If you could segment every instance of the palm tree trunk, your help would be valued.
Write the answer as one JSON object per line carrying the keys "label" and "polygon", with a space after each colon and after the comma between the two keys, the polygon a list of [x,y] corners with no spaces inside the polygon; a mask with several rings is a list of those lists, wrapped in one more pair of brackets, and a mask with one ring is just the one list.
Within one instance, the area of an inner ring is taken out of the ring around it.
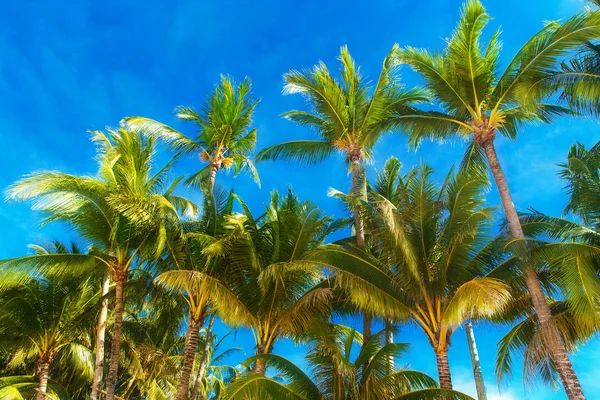
{"label": "palm tree trunk", "polygon": [[101,293],[103,298],[102,302],[96,330],[96,340],[95,363],[95,367],[92,385],[91,400],[99,400],[99,390],[102,379],[104,366],[104,356],[105,348],[104,350],[106,327],[108,308],[108,300],[105,296],[108,294],[110,282],[110,273],[106,271],[102,286],[102,291]]}
{"label": "palm tree trunk", "polygon": [[[351,164],[352,178],[352,194],[356,196],[362,196],[364,182],[361,176],[362,172],[360,163],[358,157],[354,157]],[[364,222],[361,217],[359,208],[355,208],[354,213],[355,226],[357,246],[360,248],[364,248],[365,242]],[[363,349],[366,345],[372,336],[372,316],[368,313],[365,312],[363,319]]]}
{"label": "palm tree trunk", "polygon": [[208,190],[211,195],[213,192],[216,179],[216,175],[218,170],[217,166],[211,164],[210,171],[210,173],[208,181]]}
{"label": "palm tree trunk", "polygon": [[438,371],[438,376],[441,389],[448,389],[453,390],[450,371],[448,357],[446,352],[440,353],[436,352],[436,359]]}
{"label": "palm tree trunk", "polygon": [[191,399],[196,399],[202,379],[204,378],[205,373],[209,355],[212,343],[212,330],[213,330],[215,314],[214,313],[210,315],[209,323],[207,329],[205,344],[201,358],[197,376],[195,382],[192,392]]}
{"label": "palm tree trunk", "polygon": [[[525,279],[534,308],[541,325],[547,329],[546,337],[547,345],[568,398],[572,400],[581,400],[585,399],[581,386],[569,359],[568,354],[558,330],[551,320],[551,312],[545,297],[544,292],[533,266],[525,266]],[[525,239],[521,224],[510,194],[507,182],[498,160],[494,145],[492,140],[486,140],[481,144],[486,154],[488,162],[498,189],[507,220],[508,220],[511,236],[516,238]]]}
{"label": "palm tree trunk", "polygon": [[479,357],[476,344],[475,339],[473,328],[471,322],[465,323],[465,328],[467,339],[472,365],[478,400],[487,400],[486,390],[481,369]]}
{"label": "palm tree trunk", "polygon": [[[389,344],[393,344],[394,342],[394,327],[392,322],[391,319],[387,319],[386,322],[386,345]],[[390,355],[389,357],[388,355],[387,366],[387,374],[389,375],[393,373],[394,372],[395,364],[394,356]]]}
{"label": "palm tree trunk", "polygon": [[[352,160],[351,168],[352,174],[352,194],[356,196],[362,196],[362,186],[365,182],[361,182],[361,166],[357,157]],[[365,239],[364,224],[360,212],[360,208],[355,208],[354,213],[357,247],[363,248],[365,243]]]}
{"label": "palm tree trunk", "polygon": [[[264,375],[266,371],[266,360],[260,359],[255,361],[253,366],[252,368],[252,372],[256,374]],[[261,354],[263,353],[259,353],[257,354]]]}
{"label": "palm tree trunk", "polygon": [[124,288],[127,276],[127,272],[118,270],[113,275],[113,279],[115,283],[115,297],[114,320],[111,339],[111,349],[109,366],[109,370],[106,382],[106,400],[115,400],[114,392],[115,394],[117,376],[120,356],[120,343],[123,321],[124,299]]}
{"label": "palm tree trunk", "polygon": [[[255,361],[253,366],[252,371],[257,374],[264,375],[266,371],[266,360],[262,359],[260,359]],[[268,349],[265,344],[261,343],[260,343],[256,346],[257,348],[256,355],[265,354],[269,354],[272,350],[272,346]]]}
{"label": "palm tree trunk", "polygon": [[36,398],[38,400],[45,400],[46,398],[47,389],[49,377],[49,373],[50,363],[48,362],[44,362],[40,364],[39,371],[39,383],[38,392]]}
{"label": "palm tree trunk", "polygon": [[189,391],[191,373],[192,371],[196,352],[198,341],[199,330],[203,323],[199,320],[192,318],[189,319],[189,323],[187,329],[187,338],[185,346],[182,371],[177,389],[176,400],[187,400]]}
{"label": "palm tree trunk", "polygon": [[[192,325],[193,323],[193,317],[191,313],[188,313],[188,317],[187,324],[188,327]],[[187,343],[189,339],[189,336],[191,331],[190,329],[186,329],[185,336],[185,342],[183,343]]]}

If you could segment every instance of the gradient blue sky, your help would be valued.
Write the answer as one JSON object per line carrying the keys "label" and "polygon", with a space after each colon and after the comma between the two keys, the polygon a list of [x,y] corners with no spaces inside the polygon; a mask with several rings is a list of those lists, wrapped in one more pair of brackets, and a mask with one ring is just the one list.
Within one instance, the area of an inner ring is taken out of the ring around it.
{"label": "gradient blue sky", "polygon": [[[285,140],[311,137],[311,133],[278,117],[282,112],[304,105],[298,96],[282,96],[282,74],[291,69],[309,68],[321,59],[334,71],[340,45],[347,44],[366,75],[376,78],[383,58],[394,44],[440,48],[456,22],[461,0],[397,1],[215,1],[89,1],[52,2],[32,0],[26,6],[13,0],[0,3],[0,188],[4,189],[21,175],[40,169],[55,169],[76,174],[94,173],[93,149],[85,130],[116,126],[123,116],[143,115],[169,123],[189,133],[190,129],[174,120],[172,109],[178,105],[200,105],[223,72],[238,78],[252,77],[255,95],[263,99],[255,115],[259,148]],[[597,123],[581,120],[563,120],[553,125],[527,128],[517,144],[498,139],[498,151],[519,209],[533,207],[549,214],[559,214],[566,201],[561,182],[556,179],[556,163],[564,160],[570,144],[577,140],[589,145],[599,139]],[[248,177],[218,177],[222,186],[234,187],[258,213],[273,187],[284,191],[290,184],[302,198],[310,197],[329,213],[340,214],[337,202],[325,196],[329,187],[345,190],[350,184],[339,156],[311,169],[282,163],[259,165],[263,189],[259,189]],[[484,2],[494,18],[487,33],[502,25],[505,61],[546,21],[570,16],[585,4],[579,0],[489,0]],[[0,258],[24,255],[28,243],[67,236],[57,227],[38,228],[38,217],[24,204],[0,203]],[[519,373],[499,395],[493,374],[495,346],[505,329],[486,326],[476,328],[484,371],[491,399],[564,399],[565,395],[540,387],[524,390]],[[408,150],[402,135],[390,135],[375,148],[376,169],[393,153],[408,167],[427,160],[442,176],[461,155],[462,143],[448,145],[426,144],[417,153]],[[597,341],[584,348],[572,359],[589,399],[596,398],[600,386],[595,369],[600,356],[600,346]],[[414,343],[404,362],[435,376],[434,356],[423,336],[413,327],[404,327],[395,340]],[[455,388],[475,394],[463,330],[454,335],[450,358]],[[274,350],[302,364],[304,350],[282,342]],[[243,344],[248,354],[252,353],[252,337],[242,328],[229,343]],[[198,165],[192,159],[179,163],[176,174],[189,172]],[[402,71],[406,84],[419,83],[412,71]],[[494,192],[489,195],[490,204],[500,204]],[[219,324],[220,334],[227,329]]]}

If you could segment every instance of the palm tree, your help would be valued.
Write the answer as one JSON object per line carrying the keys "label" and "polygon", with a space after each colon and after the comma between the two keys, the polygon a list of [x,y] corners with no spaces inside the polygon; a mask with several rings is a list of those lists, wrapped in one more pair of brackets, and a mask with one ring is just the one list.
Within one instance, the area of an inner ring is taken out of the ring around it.
{"label": "palm tree", "polygon": [[[550,102],[532,101],[528,93],[539,79],[547,75],[561,58],[576,50],[583,44],[600,36],[600,12],[585,10],[561,23],[553,22],[547,24],[522,46],[503,72],[498,71],[500,49],[499,32],[495,33],[485,47],[480,41],[482,32],[490,18],[479,0],[468,0],[463,7],[460,20],[444,51],[437,53],[408,47],[397,52],[399,62],[409,65],[423,77],[443,111],[398,115],[396,119],[397,126],[409,132],[411,143],[417,145],[423,138],[446,139],[454,135],[461,137],[472,137],[475,150],[481,159],[486,159],[498,188],[511,233],[516,238],[523,240],[524,236],[509,190],[507,182],[499,163],[494,145],[497,132],[510,139],[516,139],[520,127],[528,123],[542,122],[548,123],[558,116],[573,114],[570,110]],[[550,349],[569,399],[584,399],[583,392],[570,362],[568,355],[555,329],[551,328],[557,337]],[[524,265],[524,271],[530,296],[541,323],[545,325],[549,323],[551,314],[541,286],[531,265]]]}
{"label": "palm tree", "polygon": [[[378,197],[382,197],[387,199],[395,205],[400,207],[403,202],[406,198],[405,196],[408,182],[415,176],[416,169],[412,168],[407,174],[400,175],[400,171],[402,167],[401,161],[394,157],[390,157],[386,162],[381,172],[377,173],[375,184],[367,189]],[[388,319],[385,321],[386,333],[386,344],[393,343],[394,339],[395,327],[393,320]],[[372,243],[368,251],[376,253],[378,245],[384,245],[381,243]],[[389,356],[388,365],[388,369],[393,372],[394,366],[394,358]],[[387,265],[387,269],[391,269],[391,265]],[[391,258],[388,264],[393,264]],[[376,227],[371,228],[376,230]]]}
{"label": "palm tree", "polygon": [[[573,212],[592,225],[586,226],[564,219],[544,215],[534,210],[520,214],[520,222],[529,244],[528,255],[534,265],[550,306],[552,322],[557,328],[568,352],[574,351],[596,334],[600,326],[598,316],[598,304],[594,299],[600,296],[600,288],[597,284],[597,275],[600,270],[597,261],[600,240],[594,222],[597,211],[593,204],[595,182],[599,182],[598,175],[593,173],[599,166],[594,160],[595,147],[588,153],[582,145],[577,144],[571,147],[567,163],[561,164],[563,170],[558,174],[568,182],[567,189],[571,195],[565,213]],[[511,324],[511,328],[498,345],[498,354],[496,364],[496,374],[499,382],[512,374],[515,354],[523,358],[523,381],[532,384],[537,377],[554,388],[561,382],[549,349],[549,341],[552,337],[540,322],[530,301],[525,280],[519,272],[522,259],[521,249],[511,249],[513,242],[509,232],[504,232],[492,242],[488,252],[495,260],[496,267],[488,275],[502,280],[511,286],[512,299],[502,313],[494,316],[494,322]]]}
{"label": "palm tree", "polygon": [[[554,388],[558,387],[560,380],[549,350],[549,336],[546,327],[541,325],[529,298],[525,281],[519,272],[521,260],[518,254],[514,255],[502,250],[510,247],[511,240],[508,233],[504,233],[505,238],[496,241],[498,248],[493,251],[502,260],[489,275],[501,279],[510,285],[512,297],[509,304],[503,311],[492,318],[494,322],[511,325],[508,333],[499,341],[496,362],[496,376],[499,383],[512,375],[516,357],[523,359],[523,383],[533,384],[537,378],[541,378],[542,382]],[[551,232],[550,226],[559,221],[550,221],[538,214],[523,216],[522,225],[532,247],[537,273],[548,297],[553,323],[559,331],[568,351],[573,352],[588,341],[597,331],[598,323],[594,312],[590,313],[590,308],[578,306],[573,300],[555,300],[560,297],[565,298],[568,293],[565,283],[571,286],[570,292],[581,291],[576,285],[581,285],[581,281],[572,277],[587,269],[580,267],[586,263],[577,263],[565,256],[571,244],[558,242],[554,243],[546,242],[535,237],[537,231],[545,241],[552,237],[557,238],[556,233],[548,235],[543,232]]]}
{"label": "palm tree", "polygon": [[110,285],[110,273],[106,271],[103,278],[101,289],[101,294],[103,298],[96,326],[95,355],[95,364],[93,381],[91,387],[92,387],[91,400],[99,400],[99,387],[100,389],[104,368],[105,346],[106,331],[108,319],[108,296]]}
{"label": "palm tree", "polygon": [[1,293],[2,303],[0,310],[0,340],[4,348],[9,350],[12,354],[8,367],[16,368],[26,365],[32,359],[35,363],[34,374],[38,380],[36,399],[44,400],[47,394],[49,378],[53,373],[57,375],[60,369],[67,370],[90,379],[93,371],[92,355],[86,333],[94,324],[101,297],[89,280],[81,281],[77,279],[66,280],[53,277],[47,277],[26,283]]}
{"label": "palm tree", "polygon": [[[407,185],[417,172],[414,168],[405,175],[400,175],[400,171],[402,164],[394,157],[390,157],[386,162],[381,172],[377,173],[376,184],[370,188],[376,195],[381,196],[387,199],[396,207],[403,207],[403,203],[407,201],[406,198]],[[486,400],[486,391],[481,369],[472,324],[470,320],[464,324],[472,364],[477,392],[478,400]],[[393,343],[393,325],[389,319],[386,323],[386,343]],[[461,167],[464,170],[469,169],[473,172],[476,172],[477,165],[469,163],[470,159],[466,159]],[[390,356],[389,365],[390,370],[393,370],[394,362],[394,358]]]}
{"label": "palm tree", "polygon": [[408,318],[425,333],[435,353],[441,388],[452,389],[452,384],[447,354],[451,337],[457,326],[471,318],[492,316],[502,308],[509,298],[507,286],[498,280],[484,275],[492,266],[484,252],[491,221],[491,208],[484,207],[482,194],[487,181],[463,171],[449,175],[439,188],[431,179],[432,169],[422,165],[417,174],[403,184],[402,197],[395,202],[372,192],[374,206],[364,212],[376,221],[372,225],[380,227],[372,232],[380,244],[379,253],[367,252],[345,241],[321,247],[308,258],[334,270],[336,282],[349,290],[351,301],[380,317],[401,321]]}
{"label": "palm tree", "polygon": [[[512,374],[514,367],[515,359],[523,359],[523,380],[525,384],[533,385],[538,377],[545,384],[553,388],[560,387],[560,378],[557,373],[556,367],[548,350],[547,334],[541,325],[533,309],[525,307],[523,303],[526,297],[519,297],[517,306],[522,310],[512,319],[503,319],[503,322],[513,320],[513,325],[506,335],[499,341],[495,369],[497,380],[501,382],[509,378]],[[573,352],[590,341],[592,336],[597,334],[597,330],[590,329],[587,321],[574,311],[568,301],[559,301],[549,298],[553,322],[560,332],[568,351]]]}
{"label": "palm tree", "polygon": [[[401,355],[409,346],[403,343],[383,344],[383,332],[374,335],[353,360],[354,345],[362,341],[362,335],[354,330],[341,325],[321,324],[315,326],[310,333],[310,349],[306,358],[311,369],[310,375],[284,357],[273,354],[263,354],[252,357],[243,363],[247,364],[259,360],[265,360],[267,365],[277,370],[286,379],[283,384],[274,379],[251,373],[239,378],[231,384],[225,399],[241,399],[250,398],[273,399],[347,400],[360,399],[368,400],[383,399],[471,399],[470,397],[454,391],[438,388],[435,381],[423,373],[409,370],[387,371],[387,357]],[[366,364],[366,369],[361,367]]]}
{"label": "palm tree", "polygon": [[[207,257],[204,250],[219,241],[230,241],[235,234],[231,234],[226,230],[227,218],[232,212],[234,195],[232,191],[228,194],[219,193],[215,196],[207,193],[203,215],[200,220],[183,221],[169,230],[166,243],[168,251],[164,262],[168,264],[167,271],[160,274],[156,279],[156,283],[182,295],[188,307],[188,320],[181,375],[177,388],[176,400],[184,400],[188,398],[190,386],[190,380],[194,364],[200,329],[210,313],[218,313],[232,324],[236,325],[244,323],[245,312],[239,310],[245,307],[230,287],[225,277],[224,262],[220,259]],[[209,356],[205,350],[203,357]]]}
{"label": "palm tree", "polygon": [[479,356],[476,344],[474,332],[472,322],[468,320],[464,325],[471,361],[475,383],[477,395],[477,400],[487,400],[487,394],[484,381],[480,363]]}
{"label": "palm tree", "polygon": [[160,287],[150,285],[153,291],[162,292],[158,295],[153,293],[154,298],[149,302],[144,302],[141,312],[130,311],[128,319],[124,321],[123,330],[122,353],[122,371],[120,375],[120,395],[125,398],[133,396],[156,399],[170,399],[175,397],[177,381],[182,362],[181,357],[185,343],[185,338],[180,334],[184,319],[183,305],[181,300],[177,297],[160,291]]}
{"label": "palm tree", "polygon": [[[551,98],[555,96],[559,102],[567,104],[571,108],[581,113],[596,117],[600,116],[600,47],[597,42],[589,41],[580,47],[574,55],[569,59],[561,62],[559,68],[550,68],[537,78],[533,85],[528,89],[526,97],[538,102],[542,98]],[[593,4],[600,9],[600,0],[587,0],[587,2]]]}
{"label": "palm tree", "polygon": [[109,272],[103,272],[106,267],[105,261],[94,250],[84,255],[75,247],[69,251],[60,242],[54,242],[52,252],[41,246],[31,246],[35,251],[33,255],[26,256],[13,259],[0,260],[0,264],[7,270],[0,280],[0,287],[9,287],[17,282],[22,284],[36,275],[42,270],[54,273],[66,267],[72,272],[77,272],[87,276],[90,272],[96,276],[96,269],[100,269],[104,275],[101,285],[101,291],[102,301],[96,326],[95,351],[95,363],[94,376],[92,384],[92,396],[98,395],[97,391],[102,378],[104,363],[104,343],[108,312],[108,297],[110,282],[110,276]]}
{"label": "palm tree", "polygon": [[214,320],[215,322],[215,315],[214,313],[210,315],[209,321],[204,339],[204,345],[198,367],[198,370],[190,397],[194,400],[199,394],[199,390],[206,373],[206,368],[210,360],[212,347]]}
{"label": "palm tree", "polygon": [[[222,257],[224,265],[229,266],[225,274],[228,284],[243,305],[239,309],[245,325],[251,327],[256,345],[256,354],[270,354],[277,339],[286,336],[299,340],[311,323],[327,314],[330,307],[328,301],[332,290],[326,285],[319,285],[323,280],[323,273],[312,263],[305,262],[304,258],[308,252],[323,243],[328,234],[337,229],[338,225],[332,218],[323,215],[322,211],[309,201],[302,202],[290,191],[282,199],[276,191],[271,194],[271,201],[265,214],[255,219],[244,204],[244,214],[234,214],[227,219],[227,227],[236,236],[229,236],[208,246],[205,251],[215,257]],[[253,367],[254,373],[265,374],[264,360],[257,360]],[[230,316],[225,315],[225,322],[233,322]]]}
{"label": "palm tree", "polygon": [[[120,128],[106,132],[92,132],[92,139],[99,147],[98,159],[99,169],[97,177],[81,177],[54,171],[35,172],[9,187],[8,198],[18,200],[35,200],[35,208],[47,214],[46,223],[57,220],[66,222],[75,228],[97,251],[88,255],[59,254],[55,255],[38,255],[2,261],[2,266],[49,271],[62,274],[86,273],[99,265],[110,273],[115,286],[115,303],[109,371],[106,381],[107,400],[113,400],[119,362],[120,339],[123,319],[124,289],[132,265],[155,257],[161,253],[166,241],[168,219],[178,220],[177,211],[193,214],[197,213],[197,207],[185,199],[172,194],[177,181],[161,194],[171,162],[154,174],[151,173],[154,154],[154,141]],[[104,341],[100,339],[96,342],[100,345]]]}
{"label": "palm tree", "polygon": [[[600,329],[600,286],[597,278],[600,271],[598,260],[600,253],[600,235],[595,217],[597,210],[586,201],[595,197],[586,188],[593,188],[592,180],[598,182],[598,178],[581,178],[582,182],[570,175],[577,162],[570,162],[569,171],[562,171],[562,176],[570,176],[569,189],[572,194],[566,210],[574,210],[593,225],[587,226],[562,218],[547,216],[534,210],[520,215],[520,221],[531,248],[530,253],[548,297],[552,322],[560,334],[567,351],[572,352],[590,340]],[[524,361],[524,380],[531,383],[537,376],[553,387],[559,382],[560,373],[550,351],[553,337],[548,334],[547,330],[528,303],[524,301],[524,283],[506,278],[518,270],[519,255],[516,251],[515,260],[506,260],[504,279],[511,284],[515,305],[509,308],[509,314],[500,318],[505,322],[511,322],[515,325],[499,343],[496,373],[500,380],[510,375],[515,354],[521,353]],[[580,207],[575,199],[587,199]]]}
{"label": "palm tree", "polygon": [[[429,102],[429,96],[425,91],[418,88],[406,89],[401,86],[396,75],[392,56],[397,47],[385,58],[381,72],[374,89],[357,67],[345,45],[340,52],[342,82],[331,75],[326,65],[321,62],[311,70],[301,71],[293,70],[284,75],[285,85],[284,94],[299,93],[307,99],[312,109],[308,111],[292,110],[283,115],[288,119],[316,130],[321,140],[300,140],[280,143],[261,150],[256,157],[257,161],[282,159],[298,161],[305,164],[315,164],[337,152],[343,153],[352,173],[352,195],[363,199],[365,195],[365,179],[363,165],[365,161],[371,161],[373,148],[383,134],[390,132],[393,127],[391,115],[402,110],[412,113],[414,104]],[[365,232],[359,209],[354,209],[356,240],[359,247],[364,246]],[[371,327],[371,317],[365,314],[363,332],[365,343],[369,340]]]}
{"label": "palm tree", "polygon": [[534,85],[528,90],[528,98],[533,101],[558,95],[557,100],[577,111],[597,118],[600,114],[600,48],[597,43],[587,42],[573,57],[568,60],[561,62],[560,67],[538,78]]}
{"label": "palm tree", "polygon": [[598,206],[600,199],[600,141],[588,150],[582,144],[578,143],[572,145],[569,151],[566,163],[558,164],[561,168],[559,175],[561,179],[565,180],[567,185],[566,188],[570,197],[564,213],[572,213],[576,215],[586,224],[592,226],[597,226],[600,221],[600,210]]}
{"label": "palm tree", "polygon": [[[39,380],[30,375],[21,375],[19,376],[6,376],[0,377],[0,398],[7,399],[14,399],[35,398],[37,393],[39,393]],[[52,380],[48,380],[47,391],[46,393],[53,398],[62,399],[69,399],[69,393],[64,386]]]}
{"label": "palm tree", "polygon": [[[221,351],[224,340],[232,333],[229,332],[219,339],[213,334],[209,334],[208,327],[202,340],[205,345],[205,350],[208,346],[208,351],[203,352],[198,362],[198,371],[191,398],[195,400],[212,399],[217,399],[226,392],[226,384],[237,378],[239,374],[238,368],[223,364],[226,359],[243,350],[242,347],[234,346]],[[211,317],[211,323],[215,319]]]}
{"label": "palm tree", "polygon": [[200,113],[189,107],[180,106],[175,109],[177,118],[183,121],[192,121],[200,133],[193,139],[162,123],[143,117],[128,117],[123,120],[124,124],[132,128],[137,129],[146,134],[161,138],[177,152],[196,154],[203,163],[208,163],[205,167],[188,178],[185,183],[191,185],[200,186],[201,182],[207,181],[208,192],[212,192],[217,172],[223,168],[229,169],[233,167],[236,175],[243,170],[249,171],[255,180],[259,182],[258,174],[248,155],[254,148],[256,141],[256,128],[250,129],[253,111],[260,100],[254,101],[251,96],[251,80],[247,77],[237,86],[231,77],[222,75],[220,83],[205,103]]}

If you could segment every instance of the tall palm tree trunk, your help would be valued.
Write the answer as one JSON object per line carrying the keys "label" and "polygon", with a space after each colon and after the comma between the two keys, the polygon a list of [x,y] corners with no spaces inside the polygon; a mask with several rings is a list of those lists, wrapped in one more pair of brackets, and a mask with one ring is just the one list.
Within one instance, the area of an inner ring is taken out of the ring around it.
{"label": "tall palm tree trunk", "polygon": [[[255,361],[253,366],[252,371],[257,374],[264,375],[266,371],[266,360],[262,359],[260,359]],[[268,348],[267,349],[266,344],[262,343],[258,343],[257,346],[256,355],[265,354],[270,354],[273,348],[272,347]]]}
{"label": "tall palm tree trunk", "polygon": [[188,324],[187,331],[188,332],[185,346],[182,371],[178,384],[176,398],[176,400],[187,400],[188,398],[191,374],[193,367],[198,341],[199,330],[203,323],[203,321],[191,317]]}
{"label": "tall palm tree trunk", "polygon": [[45,400],[46,398],[47,389],[49,377],[49,373],[50,363],[48,362],[42,362],[39,367],[39,385],[37,394],[36,399],[39,400]]}
{"label": "tall palm tree trunk", "polygon": [[[393,323],[391,319],[387,319],[386,322],[386,345],[389,344],[393,344],[394,342],[394,328]],[[387,374],[389,375],[393,373],[394,372],[395,364],[394,356],[390,355],[389,357],[388,355],[387,366]]]}
{"label": "tall palm tree trunk", "polygon": [[113,279],[115,283],[115,297],[114,320],[111,339],[111,349],[109,366],[109,370],[106,382],[106,400],[115,400],[114,392],[115,393],[120,354],[120,343],[123,321],[124,299],[124,288],[128,272],[119,270],[113,274]]}
{"label": "tall palm tree trunk", "polygon": [[[356,196],[362,196],[362,189],[361,187],[364,183],[361,178],[362,171],[361,170],[361,166],[358,158],[355,157],[352,161],[351,167],[352,175],[352,194]],[[364,224],[362,218],[360,214],[360,210],[357,206],[354,211],[355,227],[356,233],[357,247],[363,248],[365,244],[365,239]]]}
{"label": "tall palm tree trunk", "polygon": [[487,400],[487,396],[485,386],[481,369],[479,357],[476,344],[475,339],[473,328],[471,322],[467,322],[465,325],[465,329],[470,355],[473,371],[476,388],[477,396],[478,400]]}
{"label": "tall palm tree trunk", "polygon": [[101,294],[103,298],[97,325],[96,331],[95,367],[92,385],[91,390],[92,388],[90,399],[93,400],[99,400],[99,391],[103,375],[104,363],[104,356],[105,348],[104,350],[107,317],[108,311],[108,300],[105,296],[108,294],[110,282],[110,273],[106,271],[103,282]]}
{"label": "tall palm tree trunk", "polygon": [[[551,313],[541,285],[533,266],[527,265],[525,269],[525,279],[532,302],[539,321],[546,332],[545,336],[548,348],[566,393],[570,400],[581,400],[585,399],[582,388],[569,359],[568,354],[558,330],[551,320]],[[483,141],[482,145],[499,192],[502,203],[509,225],[511,236],[516,238],[525,239],[521,224],[510,194],[507,182],[498,160],[492,139]]]}
{"label": "tall palm tree trunk", "polygon": [[[362,185],[364,185],[363,177],[360,175],[364,172],[361,169],[360,161],[358,157],[354,156],[352,159],[351,167],[352,175],[352,193],[356,196],[362,196]],[[360,210],[357,206],[354,211],[354,215],[356,235],[357,246],[362,249],[365,244],[365,239],[364,222],[360,214]],[[368,313],[364,313],[363,322],[363,348],[368,342],[372,335],[372,316]]]}
{"label": "tall palm tree trunk", "polygon": [[442,389],[453,389],[450,371],[448,357],[447,352],[436,352],[436,359],[438,372],[439,384]]}
{"label": "tall palm tree trunk", "polygon": [[209,353],[211,348],[212,342],[212,332],[214,324],[215,315],[214,313],[210,315],[209,323],[207,329],[205,344],[201,358],[197,376],[195,382],[192,392],[191,399],[196,399],[198,394],[199,388],[206,371],[206,367],[208,362]]}
{"label": "tall palm tree trunk", "polygon": [[208,190],[211,195],[214,191],[214,187],[216,179],[216,175],[219,169],[217,165],[215,165],[211,164],[210,168],[210,172],[208,180]]}

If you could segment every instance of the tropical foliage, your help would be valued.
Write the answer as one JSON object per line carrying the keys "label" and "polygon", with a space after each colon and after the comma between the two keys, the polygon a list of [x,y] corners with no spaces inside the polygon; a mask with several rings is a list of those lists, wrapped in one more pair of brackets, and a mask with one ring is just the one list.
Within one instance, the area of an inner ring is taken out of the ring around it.
{"label": "tropical foliage", "polygon": [[[320,399],[343,400],[408,399],[470,399],[453,388],[449,355],[453,334],[464,325],[468,328],[471,355],[476,353],[472,326],[502,325],[507,334],[497,343],[496,376],[501,382],[522,368],[524,382],[563,387],[569,400],[585,398],[569,356],[598,335],[600,322],[600,145],[573,144],[559,172],[569,198],[562,216],[545,215],[533,209],[516,210],[495,149],[496,135],[515,141],[524,126],[567,116],[598,117],[600,12],[589,8],[558,22],[547,22],[505,65],[501,58],[500,32],[488,35],[483,31],[491,18],[479,0],[466,0],[457,25],[442,51],[393,46],[373,84],[361,71],[346,46],[341,48],[339,78],[322,61],[312,69],[285,73],[284,94],[301,94],[308,108],[286,112],[283,117],[315,131],[318,139],[274,143],[253,155],[258,136],[252,120],[258,101],[253,99],[249,77],[237,84],[225,75],[200,109],[177,107],[177,118],[193,123],[198,132],[194,138],[147,117],[125,117],[118,128],[90,132],[96,151],[97,169],[92,175],[75,175],[57,171],[36,171],[6,188],[7,201],[29,201],[43,223],[68,229],[74,240],[69,246],[58,241],[30,246],[28,254],[0,261],[0,399]],[[248,171],[258,182],[258,173],[252,161],[289,160],[312,165],[340,152],[352,177],[350,191],[330,189],[343,211],[333,218],[316,204],[292,192],[272,191],[262,210],[253,210],[233,189],[224,189],[215,182],[219,170]],[[449,171],[435,171],[424,162],[403,173],[399,159],[375,160],[375,145],[389,133],[404,133],[415,148],[425,139],[445,141],[454,137],[467,141],[465,157]],[[410,344],[394,342],[397,327],[415,326],[431,346],[438,372],[437,380],[404,364]],[[196,154],[204,165],[189,176],[172,176],[181,154]],[[400,83],[398,70],[407,64],[423,79],[423,87],[407,88]],[[280,352],[282,341],[307,349],[304,359],[292,361]],[[505,218],[498,224],[497,208],[485,199],[493,183],[497,186]],[[252,332],[254,349],[230,345],[237,330]],[[201,189],[202,207],[193,204],[181,182]],[[479,397],[485,396],[481,372],[473,357]],[[165,142],[169,151],[158,155],[157,142]],[[372,175],[368,164],[382,165]],[[359,317],[363,329],[351,328]]]}

